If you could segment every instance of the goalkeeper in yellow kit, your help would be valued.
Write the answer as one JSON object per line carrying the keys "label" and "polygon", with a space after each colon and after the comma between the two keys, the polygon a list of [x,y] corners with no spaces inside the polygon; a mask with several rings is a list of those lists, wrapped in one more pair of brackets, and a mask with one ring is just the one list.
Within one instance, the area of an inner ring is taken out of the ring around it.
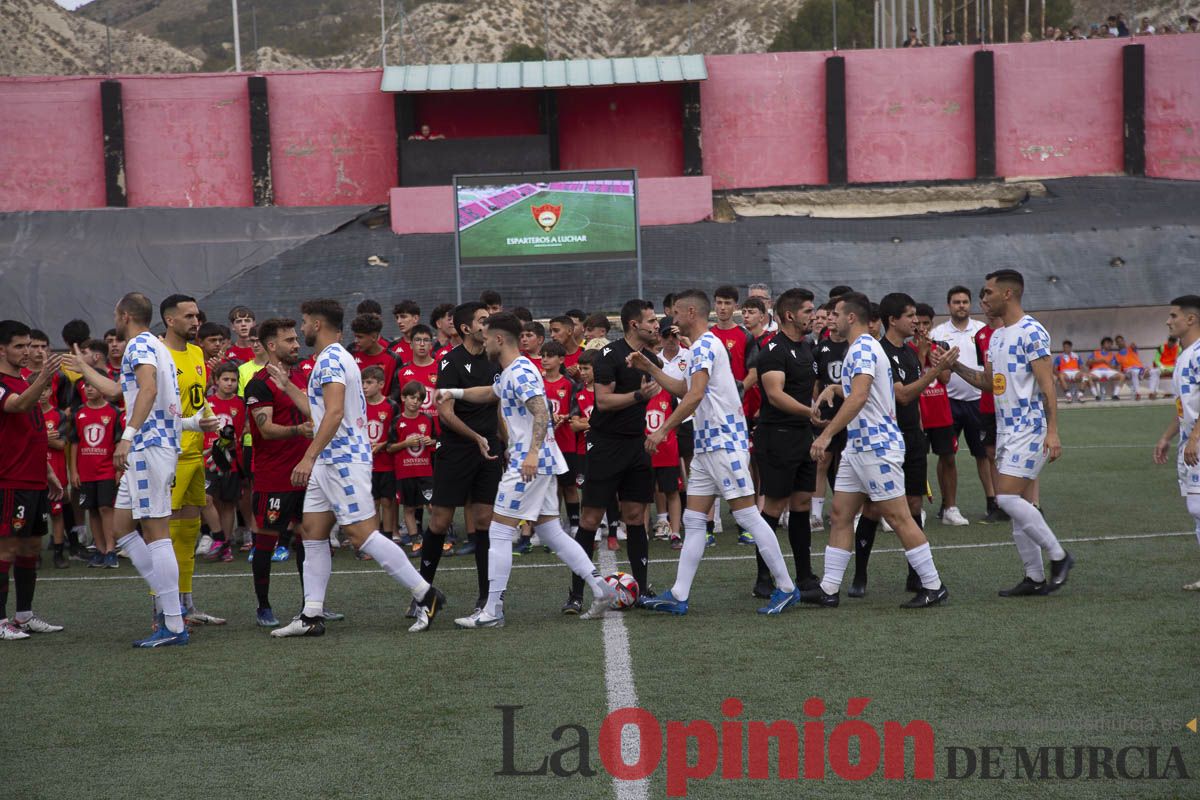
{"label": "goalkeeper in yellow kit", "polygon": [[184,431],[181,435],[181,447],[172,493],[170,536],[179,566],[179,591],[185,619],[189,625],[224,625],[226,620],[198,610],[194,604],[192,583],[195,564],[195,552],[200,533],[200,512],[207,502],[203,453],[204,432],[217,429],[220,423],[208,407],[206,400],[207,373],[203,353],[199,347],[190,343],[194,339],[200,324],[198,306],[194,298],[179,293],[165,298],[160,305],[160,312],[165,328],[163,339],[176,365],[180,397],[181,415],[185,418],[200,414],[200,431]]}

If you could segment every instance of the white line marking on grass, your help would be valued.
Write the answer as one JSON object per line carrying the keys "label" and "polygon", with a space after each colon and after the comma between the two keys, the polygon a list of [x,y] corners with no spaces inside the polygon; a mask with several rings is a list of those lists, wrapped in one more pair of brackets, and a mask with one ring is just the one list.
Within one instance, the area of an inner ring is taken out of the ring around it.
{"label": "white line marking on grass", "polygon": [[[608,709],[610,713],[618,709],[638,706],[628,635],[623,613],[608,612],[602,620],[605,658],[605,675]],[[616,800],[644,800],[648,795],[648,779],[628,781],[613,778]],[[636,728],[627,726],[622,730],[621,745],[622,759],[627,765],[639,762],[640,742]],[[617,565],[613,552],[602,546],[599,553],[599,570],[605,575],[615,572]]]}
{"label": "white line marking on grass", "polygon": [[[1120,542],[1124,541],[1176,537],[1196,536],[1195,531],[1177,531],[1140,534],[1088,537],[1060,538],[1060,543]],[[143,580],[136,573],[112,576],[51,577],[38,577],[38,582],[94,582],[132,580]],[[958,550],[979,549],[1014,546],[1012,541],[939,545],[931,544],[932,550]],[[534,564],[514,564],[513,569],[557,569],[566,568],[560,561]],[[251,578],[253,573],[216,573],[212,574],[196,573],[194,579],[221,578]],[[381,569],[355,569],[351,570],[333,570],[333,575],[384,575]],[[704,562],[753,560],[751,555],[724,556],[704,555]],[[464,567],[440,567],[439,572],[476,571],[474,566]],[[872,553],[903,553],[903,548],[874,548]],[[677,558],[665,559],[650,559],[648,563],[658,564],[667,563],[677,563]],[[615,557],[609,555],[613,562],[610,569],[615,570],[617,563]],[[813,552],[813,558],[823,558],[823,552]],[[609,551],[605,550],[601,554],[602,561]]]}

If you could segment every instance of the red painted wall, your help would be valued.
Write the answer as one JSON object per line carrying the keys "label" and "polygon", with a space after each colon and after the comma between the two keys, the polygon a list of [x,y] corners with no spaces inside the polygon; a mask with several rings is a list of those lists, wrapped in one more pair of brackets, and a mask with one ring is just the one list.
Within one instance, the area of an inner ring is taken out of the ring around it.
{"label": "red painted wall", "polygon": [[541,133],[538,106],[539,93],[535,91],[490,91],[486,92],[451,92],[416,95],[414,102],[415,125],[429,124],[433,132],[442,134],[450,138],[532,135]]}
{"label": "red painted wall", "polygon": [[[1131,40],[996,45],[997,169],[1003,177],[1040,177],[1118,173],[1123,169],[1121,102],[1121,48]],[[856,182],[969,178],[973,173],[972,47],[847,52],[849,178]],[[251,202],[247,103],[244,75],[121,76],[125,101],[128,193],[132,205],[247,205]],[[709,79],[701,84],[704,168],[715,189],[825,183],[824,52],[708,57]],[[278,204],[304,206],[386,202],[396,172],[393,99],[379,90],[380,70],[269,74],[275,194]],[[99,78],[0,78],[0,210],[90,208],[104,205]],[[560,160],[565,169],[636,166],[644,179],[682,174],[680,86],[661,85],[560,90]],[[1147,172],[1154,177],[1200,179],[1200,39],[1184,35],[1134,40],[1146,47]],[[536,133],[538,124],[536,92],[423,95],[416,100],[417,115],[450,136]]]}
{"label": "red painted wall", "polygon": [[103,207],[105,202],[99,79],[87,78],[10,78],[0,81],[0,211],[25,210],[55,210]]}
{"label": "red painted wall", "polygon": [[297,72],[273,74],[268,77],[273,175],[276,204],[284,206],[345,205],[384,202],[397,177],[393,97],[380,91],[381,71],[375,70],[314,73]]}
{"label": "red painted wall", "polygon": [[996,154],[998,174],[1007,177],[1063,177],[1123,172],[1122,75],[1121,46],[1131,43],[1129,39],[1070,42],[1046,42],[995,46],[996,92]]}
{"label": "red painted wall", "polygon": [[122,83],[125,129],[127,192],[129,206],[203,207],[208,206],[253,206],[249,147],[249,104],[246,76],[209,76],[160,76]]}
{"label": "red painted wall", "polygon": [[1200,180],[1200,41],[1200,37],[1193,35],[1155,37],[1147,48],[1146,71],[1146,162],[1147,174],[1154,177]]}
{"label": "red painted wall", "polygon": [[714,189],[826,183],[824,62],[827,53],[763,54],[707,57],[709,79],[701,84],[702,130],[704,172],[712,176]]}
{"label": "red painted wall", "polygon": [[972,47],[861,51],[848,54],[846,74],[848,180],[852,183],[891,182],[918,180],[967,179],[975,176]]}
{"label": "red painted wall", "polygon": [[562,90],[558,96],[560,166],[563,170],[620,167],[637,167],[641,178],[681,176],[683,169],[682,121],[680,85],[651,85]]}

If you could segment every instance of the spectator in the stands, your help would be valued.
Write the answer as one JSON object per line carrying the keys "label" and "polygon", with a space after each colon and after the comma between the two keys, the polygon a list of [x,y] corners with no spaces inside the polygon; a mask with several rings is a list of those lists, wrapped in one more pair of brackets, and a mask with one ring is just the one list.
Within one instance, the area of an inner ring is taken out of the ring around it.
{"label": "spectator in the stands", "polygon": [[1193,33],[1200,32],[1200,20],[1193,16],[1189,16],[1186,21],[1187,31]]}
{"label": "spectator in the stands", "polygon": [[411,140],[433,140],[446,139],[443,134],[433,132],[428,124],[422,124],[417,132],[412,133],[408,138]]}
{"label": "spectator in the stands", "polygon": [[1141,21],[1138,33],[1142,35],[1155,35],[1156,29],[1154,25],[1150,21],[1149,17],[1144,16]]}
{"label": "spectator in the stands", "polygon": [[962,41],[958,40],[955,31],[951,28],[944,29],[943,36],[942,45],[946,46],[955,45],[962,45]]}
{"label": "spectator in the stands", "polygon": [[919,37],[916,27],[910,27],[907,37],[902,44],[902,47],[924,47],[925,45]]}

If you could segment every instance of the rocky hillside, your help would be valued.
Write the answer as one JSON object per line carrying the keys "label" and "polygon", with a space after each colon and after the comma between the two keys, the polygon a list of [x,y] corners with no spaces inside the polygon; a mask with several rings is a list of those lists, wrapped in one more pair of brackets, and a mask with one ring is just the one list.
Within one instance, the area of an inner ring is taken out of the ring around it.
{"label": "rocky hillside", "polygon": [[[109,46],[103,25],[64,10],[51,0],[0,0],[0,75],[103,73],[107,71]],[[122,29],[113,29],[111,33],[112,71],[126,73],[171,72],[195,71],[200,65],[200,60],[160,40]]]}
{"label": "rocky hillside", "polygon": [[[515,44],[547,47],[550,58],[670,54],[688,52],[688,29],[692,29],[691,52],[722,53],[766,50],[786,16],[793,14],[804,0],[674,0],[404,0],[387,0],[390,63],[434,63],[500,60],[506,48]],[[362,0],[241,0],[239,18],[244,63],[251,66],[255,26],[258,46],[269,48],[276,63],[285,61],[319,67],[379,66],[380,61],[378,4]],[[162,39],[202,60],[204,69],[221,70],[232,65],[232,26],[229,0],[93,0],[76,14]]]}

